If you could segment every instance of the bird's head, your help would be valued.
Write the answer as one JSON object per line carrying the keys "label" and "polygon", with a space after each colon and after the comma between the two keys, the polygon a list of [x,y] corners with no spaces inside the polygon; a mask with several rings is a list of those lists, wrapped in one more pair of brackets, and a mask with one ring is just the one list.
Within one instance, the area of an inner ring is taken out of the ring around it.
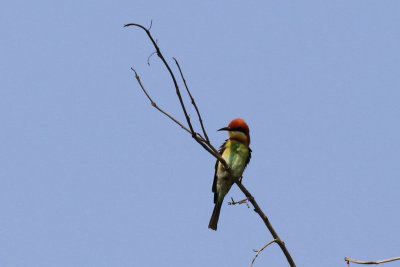
{"label": "bird's head", "polygon": [[243,119],[238,118],[231,121],[228,126],[220,129],[217,131],[228,131],[231,140],[232,139],[237,140],[249,145],[250,143],[249,127]]}

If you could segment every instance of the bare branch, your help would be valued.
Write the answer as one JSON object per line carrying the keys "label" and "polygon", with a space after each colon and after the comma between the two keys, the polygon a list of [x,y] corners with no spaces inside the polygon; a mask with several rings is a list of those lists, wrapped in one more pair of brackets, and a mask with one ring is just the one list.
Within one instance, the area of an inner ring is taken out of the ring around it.
{"label": "bare branch", "polygon": [[364,261],[354,260],[347,257],[345,257],[345,261],[347,261],[347,265],[350,266],[350,262],[358,264],[369,264],[369,265],[373,264],[377,265],[378,264],[390,262],[398,260],[400,260],[400,257],[388,259],[386,260],[370,261]]}
{"label": "bare branch", "polygon": [[[204,148],[211,154],[215,157],[220,160],[220,161],[226,168],[228,171],[229,167],[225,161],[219,154],[217,149],[210,144],[211,143],[199,135],[194,131],[191,123],[190,118],[187,112],[180,93],[180,90],[175,77],[169,65],[166,61],[162,53],[161,52],[156,40],[152,36],[149,30],[143,26],[139,24],[134,23],[124,24],[124,27],[133,26],[139,27],[144,30],[151,41],[155,49],[157,54],[160,58],[168,70],[173,81],[176,91],[178,97],[183,111],[188,124],[190,130],[189,132],[194,139]],[[175,121],[177,119],[171,118]]]}
{"label": "bare branch", "polygon": [[291,267],[295,267],[296,266],[289,252],[286,247],[284,242],[280,239],[278,235],[272,226],[268,218],[263,212],[254,198],[246,188],[236,179],[235,182],[240,189],[245,195],[247,198],[252,204],[254,208],[254,211],[259,214],[259,215],[264,222],[271,234],[276,240],[275,242],[278,244],[285,255]]}
{"label": "bare branch", "polygon": [[[186,119],[189,126],[189,130],[178,121],[157,106],[147,93],[142,84],[138,75],[137,75],[135,69],[135,76],[144,92],[151,102],[152,105],[179,125],[189,133],[192,137],[198,143],[221,163],[229,174],[230,177],[234,177],[229,166],[216,149],[208,140],[203,124],[201,123],[205,137],[204,139],[199,133],[194,132],[189,116],[184,105],[176,79],[170,67],[166,61],[159,48],[157,42],[153,38],[149,30],[140,24],[130,23],[123,26],[135,26],[144,30],[151,41],[156,50],[157,54],[161,59],[168,70],[173,81],[179,101]],[[234,181],[247,198],[252,204],[255,212],[259,214],[262,219],[274,238],[274,241],[279,245],[291,267],[295,267],[295,264],[283,241],[279,237],[272,226],[267,217],[260,208],[254,198],[242,184],[240,179],[234,179]],[[175,60],[177,64],[189,95],[194,103],[195,103],[186,84],[181,70],[177,61]],[[199,120],[201,121],[200,111],[198,112]]]}
{"label": "bare branch", "polygon": [[[152,106],[154,107],[173,121],[190,134],[192,132],[188,129],[180,122],[172,116],[159,107],[152,99],[144,87],[135,69],[131,68],[132,71],[134,71],[136,80],[137,80],[142,90],[150,101]],[[195,136],[193,137],[203,148],[215,157],[217,158],[221,158],[223,160],[221,156],[217,153],[216,153],[212,150],[204,143],[205,139],[200,136]],[[224,160],[225,164],[228,164],[225,162]]]}
{"label": "bare branch", "polygon": [[134,26],[138,27],[144,30],[148,36],[156,50],[157,54],[162,61],[169,72],[174,84],[178,98],[185,116],[192,136],[195,136],[196,134],[193,129],[190,119],[190,118],[186,110],[184,103],[182,99],[177,81],[174,74],[171,69],[169,65],[162,54],[158,45],[151,35],[150,31],[143,26],[135,23],[131,23],[124,25],[124,27],[133,26]]}
{"label": "bare branch", "polygon": [[147,63],[150,67],[150,59],[153,55],[157,53],[157,51],[152,52],[150,55],[149,54],[147,61]]}
{"label": "bare branch", "polygon": [[250,267],[252,267],[254,262],[258,256],[260,252],[266,248],[268,246],[273,243],[277,241],[275,238],[274,240],[273,240],[269,242],[260,249],[258,250],[254,250],[254,252],[257,252],[254,257],[250,265]]}
{"label": "bare branch", "polygon": [[180,74],[185,86],[187,92],[191,100],[191,102],[195,109],[197,113],[198,117],[202,130],[204,134],[205,140],[209,142],[209,138],[208,137],[205,129],[203,123],[203,121],[198,108],[192,95],[188,87],[185,79],[179,64],[176,58],[173,58],[179,70]]}
{"label": "bare branch", "polygon": [[172,120],[182,128],[191,134],[190,130],[188,129],[181,123],[158,106],[152,99],[145,89],[135,69],[133,68],[130,69],[135,73],[135,77],[139,84],[141,88],[147,97],[150,101],[151,105],[161,112]]}
{"label": "bare branch", "polygon": [[228,205],[244,204],[244,203],[246,204],[249,209],[250,207],[248,203],[248,199],[246,198],[239,201],[234,201],[234,200],[231,196],[231,202],[228,202]]}

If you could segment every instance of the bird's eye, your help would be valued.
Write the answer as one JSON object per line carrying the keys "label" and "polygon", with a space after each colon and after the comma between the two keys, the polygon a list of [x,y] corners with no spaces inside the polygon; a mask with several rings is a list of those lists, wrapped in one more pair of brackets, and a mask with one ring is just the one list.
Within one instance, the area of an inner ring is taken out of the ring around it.
{"label": "bird's eye", "polygon": [[246,132],[245,128],[241,127],[235,130],[246,134]]}

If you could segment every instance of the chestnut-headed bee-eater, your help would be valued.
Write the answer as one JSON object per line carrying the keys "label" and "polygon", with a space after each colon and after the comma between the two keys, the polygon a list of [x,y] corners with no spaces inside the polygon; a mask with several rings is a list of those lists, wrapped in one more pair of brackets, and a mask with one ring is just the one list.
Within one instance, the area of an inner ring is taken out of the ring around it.
{"label": "chestnut-headed bee-eater", "polygon": [[217,226],[221,208],[225,195],[227,194],[234,182],[234,179],[241,179],[243,172],[250,160],[251,156],[251,150],[249,147],[250,142],[249,127],[243,119],[238,118],[231,121],[228,127],[219,129],[218,131],[228,131],[229,137],[220,148],[220,153],[229,166],[234,177],[230,177],[227,171],[225,170],[223,165],[217,160],[215,167],[215,173],[212,187],[212,191],[214,194],[214,201],[215,205],[209,224],[208,228],[215,230],[217,230]]}

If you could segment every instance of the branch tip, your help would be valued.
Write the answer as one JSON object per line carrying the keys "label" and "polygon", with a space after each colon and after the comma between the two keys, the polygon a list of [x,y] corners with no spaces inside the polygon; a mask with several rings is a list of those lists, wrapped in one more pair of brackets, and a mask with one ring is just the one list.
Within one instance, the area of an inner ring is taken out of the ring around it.
{"label": "branch tip", "polygon": [[358,264],[369,264],[367,265],[376,264],[374,265],[378,264],[390,262],[400,260],[400,257],[393,258],[384,260],[370,261],[364,261],[354,260],[350,258],[346,257],[345,258],[345,262],[346,260],[348,267],[350,264],[350,262]]}
{"label": "branch tip", "polygon": [[133,72],[134,72],[136,77],[138,77],[138,75],[136,71],[132,66],[131,69]]}
{"label": "branch tip", "polygon": [[147,61],[147,63],[150,67],[150,59],[153,55],[157,53],[157,51],[152,52],[150,55],[149,54]]}
{"label": "branch tip", "polygon": [[252,267],[254,262],[260,253],[262,251],[268,246],[273,243],[278,241],[276,240],[278,239],[275,239],[269,242],[268,243],[258,250],[253,249],[254,252],[257,252],[253,258],[252,262],[250,263],[250,267]]}

